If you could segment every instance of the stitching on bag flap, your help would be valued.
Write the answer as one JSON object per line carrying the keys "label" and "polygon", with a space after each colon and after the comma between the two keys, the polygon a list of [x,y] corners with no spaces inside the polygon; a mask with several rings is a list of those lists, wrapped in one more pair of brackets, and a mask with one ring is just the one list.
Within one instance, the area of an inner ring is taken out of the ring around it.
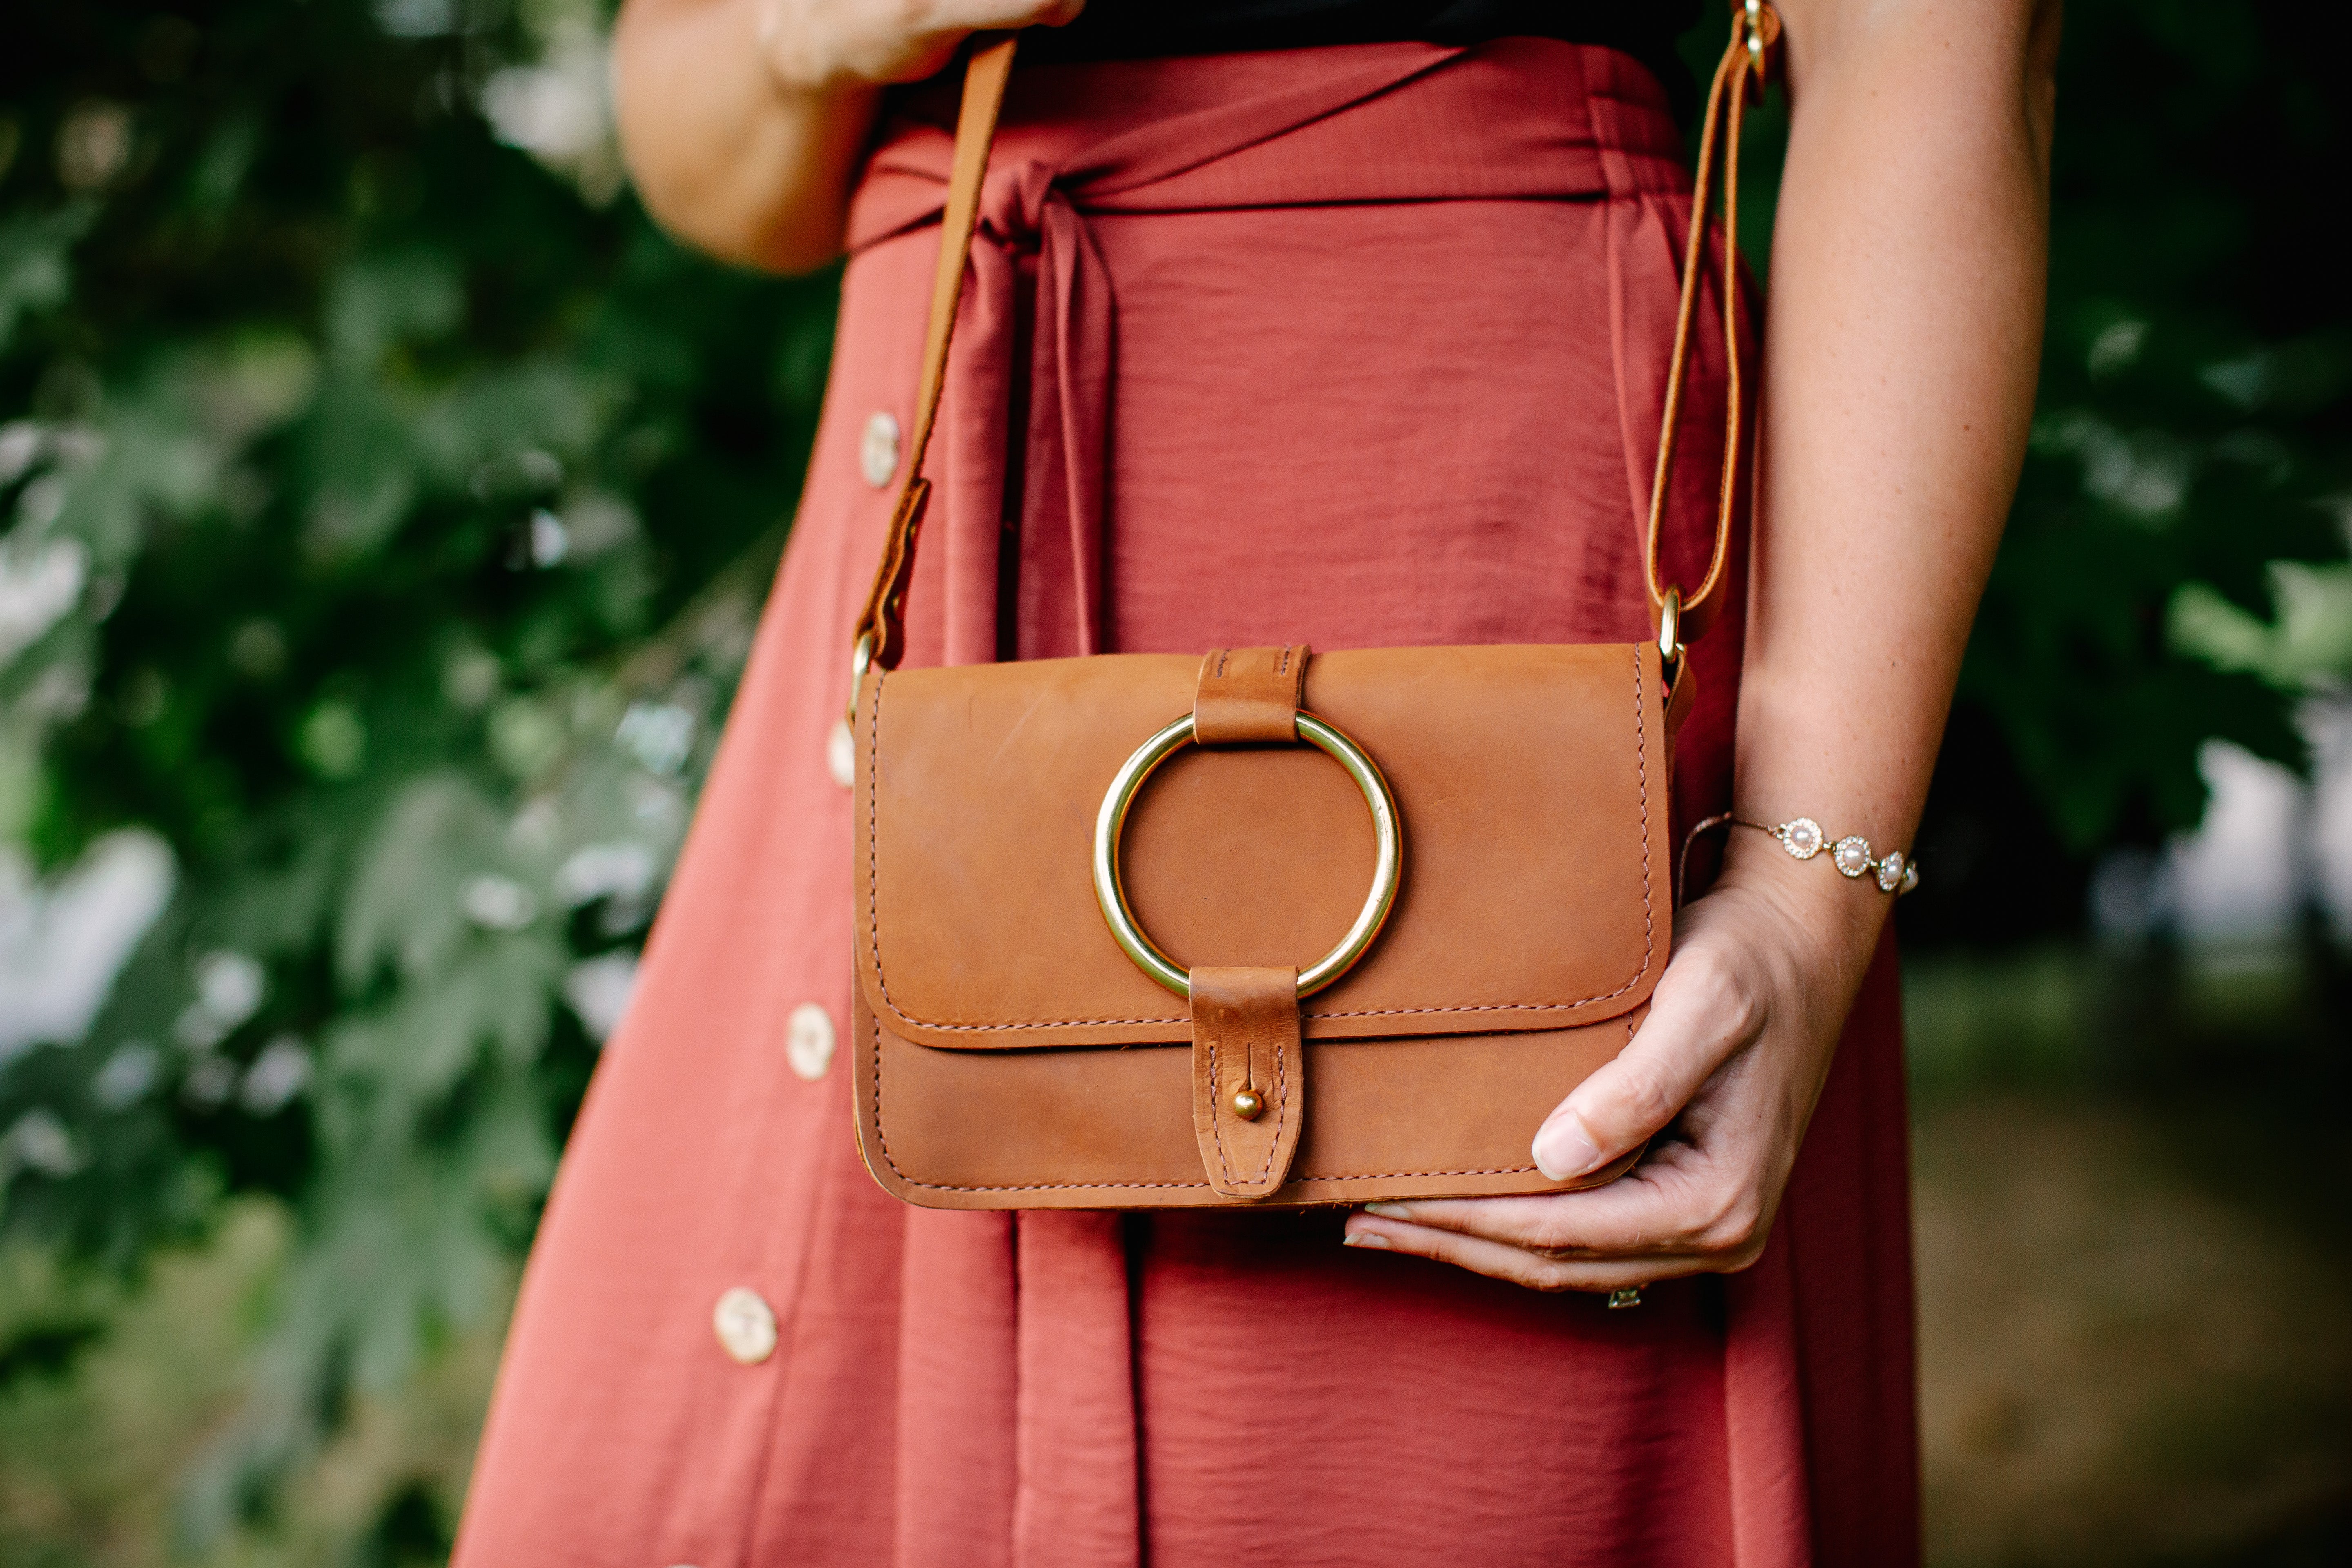
{"label": "stitching on bag flap", "polygon": [[[1217,1066],[1219,1050],[1213,1037],[1208,1046],[1210,1087],[1209,1116],[1219,1163],[1227,1186],[1237,1184],[1223,1134],[1224,1124],[1219,1108],[1223,1093]],[[1276,1117],[1265,1159],[1254,1180],[1262,1180],[1270,1173],[1287,1118],[1287,1091],[1286,1067],[1288,1051],[1276,1047]],[[877,1103],[878,1108],[878,1062]]]}
{"label": "stitching on bag flap", "polygon": [[[1613,989],[1570,1000],[1344,1010],[1301,1010],[1301,1019],[1337,1019],[1564,1010],[1612,1000],[1631,991],[1649,970],[1655,948],[1655,892],[1653,883],[1642,644],[1632,645],[1633,709],[1636,726],[1637,789],[1640,805],[1644,939],[1643,952],[1629,978]],[[878,734],[887,671],[877,674],[869,723],[869,764],[866,811],[868,827],[868,919],[873,973],[884,1004],[895,1019],[912,1028],[942,1032],[996,1033],[1069,1027],[1185,1024],[1185,1017],[1172,1015],[1009,1022],[931,1021],[919,1018],[902,1009],[891,996],[880,947],[878,925]],[[1479,1173],[1428,1173],[1432,1174],[1464,1174]]]}

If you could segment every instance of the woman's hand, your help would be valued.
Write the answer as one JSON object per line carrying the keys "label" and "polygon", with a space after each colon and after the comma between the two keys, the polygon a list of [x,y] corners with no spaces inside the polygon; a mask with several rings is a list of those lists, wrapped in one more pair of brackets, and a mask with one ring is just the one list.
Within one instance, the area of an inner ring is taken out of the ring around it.
{"label": "woman's hand", "polygon": [[1085,0],[625,0],[614,31],[616,102],[623,149],[634,180],[648,208],[672,233],[722,258],[776,270],[797,271],[821,265],[839,251],[852,179],[865,154],[883,83],[914,79],[940,69],[972,32],[1066,23],[1079,14]]}
{"label": "woman's hand", "polygon": [[1611,1290],[1694,1273],[1743,1269],[1759,1256],[1890,902],[1868,882],[1851,883],[1821,862],[1798,863],[1762,836],[1740,833],[1727,848],[1725,871],[1714,889],[1681,912],[1673,957],[1656,989],[1649,1016],[1623,1052],[1564,1100],[1535,1134],[1535,1163],[1557,1180],[1596,1169],[1663,1132],[1668,1133],[1626,1177],[1581,1193],[1373,1205],[1346,1221],[1347,1244],[1409,1252],[1539,1289]]}
{"label": "woman's hand", "polygon": [[759,45],[771,68],[787,88],[823,91],[848,83],[885,84],[919,79],[939,70],[972,33],[1066,24],[1080,14],[1086,0],[760,0]]}

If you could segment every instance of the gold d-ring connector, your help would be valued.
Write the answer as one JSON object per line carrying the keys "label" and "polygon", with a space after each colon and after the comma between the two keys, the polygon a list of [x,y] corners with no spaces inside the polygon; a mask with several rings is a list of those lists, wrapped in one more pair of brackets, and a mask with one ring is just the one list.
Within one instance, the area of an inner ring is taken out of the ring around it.
{"label": "gold d-ring connector", "polygon": [[1685,647],[1680,639],[1681,593],[1678,586],[1670,586],[1665,592],[1661,607],[1657,644],[1665,678],[1671,683],[1677,672]]}
{"label": "gold d-ring connector", "polygon": [[[1296,734],[1337,760],[1359,786],[1370,811],[1375,832],[1376,864],[1371,888],[1358,915],[1340,942],[1320,960],[1299,972],[1297,994],[1302,999],[1331,984],[1353,966],[1377,938],[1393,904],[1402,872],[1402,826],[1392,794],[1376,764],[1350,738],[1320,719],[1300,711]],[[1189,973],[1168,958],[1137,925],[1126,899],[1118,866],[1118,847],[1127,816],[1144,782],[1161,763],[1193,738],[1193,717],[1189,711],[1146,740],[1119,768],[1103,799],[1094,837],[1092,877],[1102,913],[1118,946],[1153,980],[1180,995],[1190,997]]]}

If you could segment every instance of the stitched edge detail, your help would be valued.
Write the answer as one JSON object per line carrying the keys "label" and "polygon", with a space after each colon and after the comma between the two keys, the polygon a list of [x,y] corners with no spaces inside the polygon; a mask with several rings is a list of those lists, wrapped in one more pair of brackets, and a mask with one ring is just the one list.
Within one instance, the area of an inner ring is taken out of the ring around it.
{"label": "stitched edge detail", "polygon": [[[879,1018],[868,1013],[873,1037],[872,1068],[872,1116],[866,1120],[874,1131],[877,1148],[893,1174],[907,1185],[937,1192],[989,1193],[1061,1191],[1216,1190],[1210,1182],[1086,1182],[1013,1184],[960,1184],[930,1183],[909,1175],[890,1155],[882,1119],[882,1034]],[[1521,1174],[1538,1171],[1530,1163],[1523,1166],[1287,1177],[1282,1186],[1365,1181],[1499,1174]],[[1629,1046],[1636,1026],[1630,1018],[1625,1024],[1626,1042]]]}
{"label": "stitched edge detail", "polygon": [[1221,1195],[1265,1195],[1228,1192],[1249,1183],[1262,1184],[1271,1172],[1274,1154],[1279,1149],[1287,1118],[1286,1051],[1276,1047],[1277,1085],[1276,1117],[1260,1172],[1255,1176],[1236,1181],[1223,1136],[1223,1120],[1219,1109],[1223,1088],[1217,1066],[1217,1047],[1213,1037],[1209,1043],[1209,1111],[1213,1139],[1224,1184],[1216,1188]]}
{"label": "stitched edge detail", "polygon": [[1618,994],[1632,987],[1647,970],[1654,946],[1654,889],[1651,866],[1650,823],[1646,765],[1646,707],[1643,695],[1643,646],[1637,643],[1632,647],[1635,699],[1637,774],[1642,827],[1644,942],[1643,960],[1635,974]]}
{"label": "stitched edge detail", "polygon": [[[1260,1172],[1261,1180],[1271,1173],[1274,1156],[1282,1144],[1287,1121],[1287,1089],[1286,1071],[1288,1052],[1278,1040],[1273,1045],[1276,1068],[1277,1109],[1276,1121]],[[1254,1064],[1255,1054],[1253,1042],[1252,1059]]]}
{"label": "stitched edge detail", "polygon": [[[1648,971],[1654,952],[1655,923],[1646,772],[1646,725],[1640,644],[1632,645],[1638,790],[1640,804],[1644,921],[1644,952],[1633,974],[1615,989],[1568,1001],[1301,1012],[1302,1019],[1333,1019],[1507,1012],[1564,1011],[1613,999],[1632,990]],[[868,919],[872,969],[884,1003],[895,1019],[912,1028],[942,1032],[993,1033],[1067,1027],[1186,1024],[1186,1017],[1164,1015],[1014,1022],[926,1021],[910,1016],[891,998],[879,946],[878,921],[877,811],[878,732],[883,688],[888,672],[877,672],[869,726],[869,762],[866,807],[869,838]],[[1477,1173],[1427,1173],[1433,1175]]]}
{"label": "stitched edge detail", "polygon": [[1234,1185],[1229,1155],[1223,1134],[1223,1119],[1218,1113],[1217,1102],[1222,1088],[1217,1062],[1218,1053],[1213,1037],[1208,1047],[1209,1068],[1208,1107],[1213,1143],[1215,1149],[1219,1165],[1226,1188]]}

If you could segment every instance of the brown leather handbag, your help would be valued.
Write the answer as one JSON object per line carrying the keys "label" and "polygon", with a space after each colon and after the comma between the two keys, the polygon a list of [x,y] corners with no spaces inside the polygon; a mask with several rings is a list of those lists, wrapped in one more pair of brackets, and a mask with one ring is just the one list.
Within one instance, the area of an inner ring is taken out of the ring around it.
{"label": "brown leather handbag", "polygon": [[[1718,124],[1727,124],[1726,233],[1734,226],[1740,112],[1779,22],[1749,0],[1707,99],[1645,553],[1657,641],[1612,645],[1212,651],[1207,656],[1116,655],[901,671],[902,608],[929,486],[922,475],[990,145],[1014,47],[1009,37],[976,49],[968,68],[921,379],[913,458],[854,648],[855,1100],[860,1151],[881,1185],[909,1203],[945,1209],[1310,1205],[1559,1190],[1613,1180],[1637,1154],[1572,1183],[1546,1179],[1528,1152],[1544,1115],[1631,1038],[1670,952],[1674,897],[1668,819],[1674,732],[1691,698],[1683,647],[1712,620],[1723,576],[1743,446],[1738,355],[1732,355],[1726,466],[1711,562],[1696,593],[1661,584],[1658,553]],[[1736,258],[1726,237],[1726,341],[1736,342]]]}

